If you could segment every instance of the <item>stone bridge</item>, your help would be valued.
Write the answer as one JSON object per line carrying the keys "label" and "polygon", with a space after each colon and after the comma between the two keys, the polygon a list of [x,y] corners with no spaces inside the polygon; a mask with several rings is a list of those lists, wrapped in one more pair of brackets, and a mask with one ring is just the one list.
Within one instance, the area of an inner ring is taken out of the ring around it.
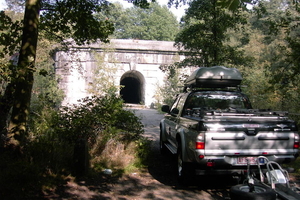
{"label": "stone bridge", "polygon": [[[162,41],[155,41],[112,39],[108,48],[106,44],[101,43],[97,43],[85,46],[74,46],[67,51],[57,51],[55,55],[55,61],[56,73],[60,78],[60,87],[65,93],[64,105],[77,103],[77,100],[91,95],[89,90],[93,83],[95,76],[95,71],[99,65],[116,66],[116,70],[114,73],[114,84],[125,86],[119,92],[126,103],[138,104],[142,104],[149,107],[156,102],[154,97],[158,86],[164,84],[165,74],[159,68],[160,65],[167,64],[171,64],[184,58],[178,55],[178,50],[173,46],[174,42]],[[103,56],[103,64],[99,63],[96,58],[98,54]]]}

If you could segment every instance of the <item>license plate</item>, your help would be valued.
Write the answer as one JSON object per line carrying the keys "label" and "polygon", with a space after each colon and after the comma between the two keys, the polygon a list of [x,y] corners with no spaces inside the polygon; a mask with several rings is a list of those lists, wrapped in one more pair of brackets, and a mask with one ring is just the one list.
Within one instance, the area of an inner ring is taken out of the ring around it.
{"label": "license plate", "polygon": [[[238,157],[237,160],[237,164],[240,164],[247,165],[247,160],[248,160],[250,165],[257,165],[257,157]],[[265,159],[263,158],[259,158],[259,163],[261,164],[265,164]]]}

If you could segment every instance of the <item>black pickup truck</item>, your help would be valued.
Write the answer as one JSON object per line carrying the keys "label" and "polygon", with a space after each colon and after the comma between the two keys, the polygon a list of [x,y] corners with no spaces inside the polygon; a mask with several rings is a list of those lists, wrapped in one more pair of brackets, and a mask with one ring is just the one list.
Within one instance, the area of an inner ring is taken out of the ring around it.
{"label": "black pickup truck", "polygon": [[[252,165],[256,165],[257,157],[264,156],[270,160],[279,163],[288,163],[295,160],[298,156],[299,142],[298,130],[294,121],[288,119],[287,112],[279,111],[261,110],[253,109],[246,95],[242,93],[239,86],[242,80],[242,76],[238,70],[221,66],[215,66],[213,67],[197,69],[185,82],[185,91],[177,96],[172,106],[164,105],[161,110],[167,113],[160,123],[160,147],[162,154],[168,150],[177,155],[178,177],[180,181],[186,180],[188,176],[218,174],[243,174],[247,168],[247,161]],[[264,166],[264,159],[258,161]]]}

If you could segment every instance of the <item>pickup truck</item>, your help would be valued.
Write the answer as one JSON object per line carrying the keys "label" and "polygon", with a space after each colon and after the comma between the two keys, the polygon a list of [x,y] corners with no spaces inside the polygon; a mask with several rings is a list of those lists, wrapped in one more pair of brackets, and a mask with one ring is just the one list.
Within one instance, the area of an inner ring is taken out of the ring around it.
{"label": "pickup truck", "polygon": [[[206,175],[237,174],[242,176],[246,171],[248,163],[253,166],[257,164],[256,158],[263,156],[267,157],[270,161],[274,161],[280,164],[294,161],[298,156],[299,142],[299,138],[297,126],[294,121],[288,119],[287,112],[281,111],[261,110],[253,109],[246,95],[241,92],[240,85],[242,78],[241,74],[236,68],[227,68],[222,66],[206,67],[199,68],[186,80],[184,93],[178,94],[172,106],[166,105],[162,106],[162,111],[166,113],[160,124],[160,149],[162,153],[169,151],[177,156],[177,173],[179,181],[183,182],[196,175]],[[258,161],[263,167],[265,163],[263,159]]]}

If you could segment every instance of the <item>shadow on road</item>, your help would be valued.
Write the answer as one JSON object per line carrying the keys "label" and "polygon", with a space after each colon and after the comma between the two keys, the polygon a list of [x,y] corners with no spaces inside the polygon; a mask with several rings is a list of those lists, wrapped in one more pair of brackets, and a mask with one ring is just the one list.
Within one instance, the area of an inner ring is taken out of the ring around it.
{"label": "shadow on road", "polygon": [[150,158],[151,159],[149,163],[148,170],[152,177],[161,183],[166,186],[170,186],[174,190],[184,193],[189,196],[196,193],[195,199],[230,199],[229,195],[229,191],[230,187],[236,184],[236,180],[229,176],[195,176],[188,185],[181,185],[178,181],[176,175],[176,156],[169,153],[166,155],[161,155],[157,148],[153,148]]}

